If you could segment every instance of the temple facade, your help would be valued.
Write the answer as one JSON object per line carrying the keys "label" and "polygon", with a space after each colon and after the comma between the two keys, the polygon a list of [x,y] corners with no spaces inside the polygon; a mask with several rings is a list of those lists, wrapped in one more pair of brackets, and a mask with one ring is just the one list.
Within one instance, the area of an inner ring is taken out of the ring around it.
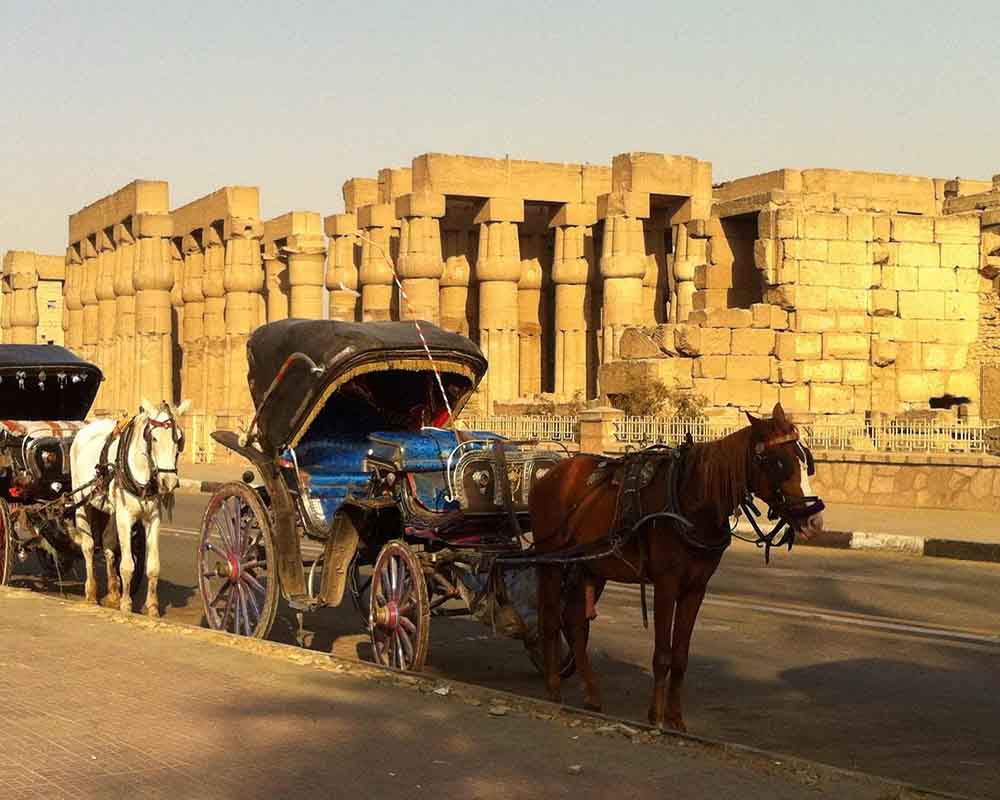
{"label": "temple facade", "polygon": [[[252,411],[246,384],[246,338],[256,326],[288,316],[348,320],[424,319],[475,339],[491,364],[473,407],[484,414],[541,395],[564,400],[614,396],[650,379],[704,396],[710,415],[768,411],[778,399],[794,414],[856,419],[950,404],[970,418],[1000,415],[1000,324],[995,279],[1000,272],[1000,180],[945,179],[823,169],[779,171],[713,184],[711,163],[688,156],[626,152],[602,166],[431,154],[345,182],[341,212],[295,211],[263,220],[257,187],[227,186],[180,207],[172,207],[166,181],[136,181],[70,215],[65,258],[12,251],[4,258],[2,341],[59,341],[102,367],[106,376],[94,413],[112,415],[134,411],[141,398],[191,398],[200,429],[244,426]],[[195,435],[195,458],[211,458],[207,436]]]}

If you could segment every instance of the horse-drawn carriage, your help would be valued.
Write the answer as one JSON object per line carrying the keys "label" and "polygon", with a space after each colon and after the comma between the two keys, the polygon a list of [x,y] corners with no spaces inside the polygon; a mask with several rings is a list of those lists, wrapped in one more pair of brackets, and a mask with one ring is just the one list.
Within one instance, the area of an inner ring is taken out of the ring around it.
{"label": "horse-drawn carriage", "polygon": [[[7,345],[0,345],[0,586],[10,581],[16,564],[34,555],[44,576],[61,580],[77,576],[76,568],[84,554],[72,535],[75,504],[71,489],[70,448],[90,409],[103,378],[100,369],[56,345]],[[138,587],[144,565],[145,539],[140,525],[132,538],[139,568],[133,576],[132,588]],[[108,549],[117,550],[117,544],[109,541]]]}
{"label": "horse-drawn carriage", "polygon": [[[376,661],[399,669],[420,670],[427,655],[430,617],[436,614],[470,613],[505,635],[523,639],[538,666],[535,570],[497,568],[497,558],[522,551],[530,488],[562,458],[565,452],[534,442],[514,442],[492,434],[447,428],[470,398],[488,367],[481,351],[468,339],[425,323],[347,323],[332,321],[284,320],[257,329],[248,341],[249,382],[256,413],[247,435],[217,430],[212,438],[255,464],[263,483],[228,483],[210,499],[203,520],[199,550],[200,591],[209,627],[254,637],[267,637],[282,596],[294,610],[338,606],[349,592],[369,629]],[[322,555],[303,558],[302,540],[319,542]]]}

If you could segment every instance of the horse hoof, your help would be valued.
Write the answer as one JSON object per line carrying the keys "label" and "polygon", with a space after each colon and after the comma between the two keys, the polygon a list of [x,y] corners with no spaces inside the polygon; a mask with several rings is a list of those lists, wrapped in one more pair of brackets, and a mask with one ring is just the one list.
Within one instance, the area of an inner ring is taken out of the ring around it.
{"label": "horse hoof", "polygon": [[132,608],[132,604],[130,600],[123,600],[120,604],[119,608],[122,614],[131,614],[133,610]]}
{"label": "horse hoof", "polygon": [[107,608],[119,608],[121,604],[121,599],[120,595],[107,595],[99,604]]}
{"label": "horse hoof", "polygon": [[156,619],[160,618],[161,615],[156,604],[151,606],[147,606],[144,610],[144,612],[148,617]]}
{"label": "horse hoof", "polygon": [[682,733],[687,733],[687,727],[681,718],[669,718],[658,726],[663,730],[669,730]]}

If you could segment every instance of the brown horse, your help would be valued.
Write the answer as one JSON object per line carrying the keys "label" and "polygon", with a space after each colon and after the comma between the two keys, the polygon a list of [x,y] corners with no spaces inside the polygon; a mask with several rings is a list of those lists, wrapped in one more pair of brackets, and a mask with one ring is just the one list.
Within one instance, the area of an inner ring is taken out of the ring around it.
{"label": "brown horse", "polygon": [[587,555],[580,580],[564,581],[565,569],[561,564],[546,563],[539,566],[539,614],[549,698],[561,703],[560,675],[557,666],[560,629],[570,644],[584,684],[586,708],[601,710],[600,690],[586,653],[590,622],[596,615],[594,608],[607,580],[629,583],[650,582],[654,588],[655,651],[653,661],[654,691],[649,713],[650,723],[684,731],[680,694],[687,666],[690,638],[708,584],[730,540],[728,519],[751,495],[760,498],[804,539],[822,529],[822,502],[812,495],[807,479],[813,461],[779,403],[768,420],[747,415],[751,425],[718,441],[691,445],[673,468],[666,457],[654,458],[638,493],[640,514],[669,510],[671,493],[677,497],[673,507],[694,526],[689,528],[667,517],[653,518],[630,534],[617,531],[619,488],[625,468],[598,455],[580,455],[563,461],[533,487],[529,502],[535,550],[540,556],[566,551]]}

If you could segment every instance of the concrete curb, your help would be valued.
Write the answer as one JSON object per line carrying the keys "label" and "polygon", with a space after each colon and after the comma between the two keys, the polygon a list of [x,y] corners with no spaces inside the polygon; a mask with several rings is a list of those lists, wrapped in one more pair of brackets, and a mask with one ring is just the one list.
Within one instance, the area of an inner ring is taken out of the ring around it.
{"label": "concrete curb", "polygon": [[758,748],[690,734],[659,730],[647,723],[561,705],[544,700],[449,679],[435,678],[414,673],[405,673],[368,662],[305,649],[298,646],[245,637],[159,619],[153,620],[139,614],[123,614],[111,609],[36,593],[28,589],[0,587],[0,597],[40,598],[64,607],[69,611],[101,617],[107,621],[185,637],[208,645],[228,647],[243,652],[289,661],[308,668],[343,674],[428,693],[447,685],[446,698],[487,709],[501,704],[509,713],[547,720],[597,735],[626,737],[636,745],[681,747],[715,758],[738,760],[761,771],[785,774],[791,782],[799,782],[813,791],[822,789],[821,782],[847,779],[883,791],[878,796],[912,800],[923,798],[940,798],[944,800],[972,800],[968,796],[942,791]]}

